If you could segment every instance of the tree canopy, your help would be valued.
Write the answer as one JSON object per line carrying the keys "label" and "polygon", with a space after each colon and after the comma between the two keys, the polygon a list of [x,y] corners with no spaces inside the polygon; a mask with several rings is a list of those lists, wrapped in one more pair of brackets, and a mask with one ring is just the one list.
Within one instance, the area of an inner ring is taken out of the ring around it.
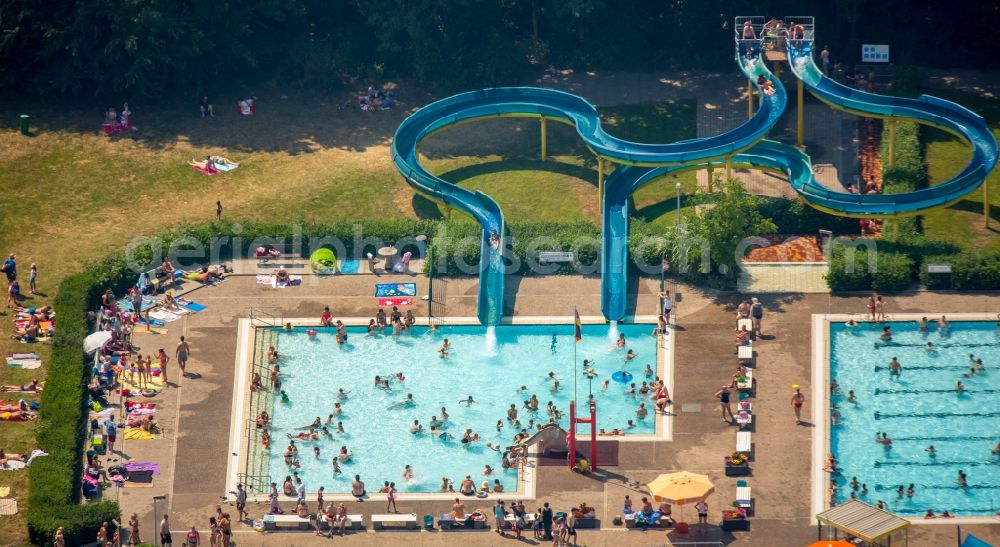
{"label": "tree canopy", "polygon": [[850,66],[859,61],[861,43],[890,43],[894,59],[925,65],[986,68],[1000,65],[993,42],[994,31],[1000,24],[1000,0],[958,0],[939,2],[841,0],[823,3],[782,0],[735,0],[712,2],[677,0],[614,2],[607,0],[258,0],[200,2],[189,0],[0,0],[0,83],[4,88],[46,93],[100,94],[125,91],[149,94],[188,92],[193,95],[220,82],[275,82],[323,87],[403,75],[448,88],[518,83],[521,76],[540,66],[598,69],[659,70],[670,68],[724,68],[732,58],[732,20],[736,15],[815,15],[818,39]]}

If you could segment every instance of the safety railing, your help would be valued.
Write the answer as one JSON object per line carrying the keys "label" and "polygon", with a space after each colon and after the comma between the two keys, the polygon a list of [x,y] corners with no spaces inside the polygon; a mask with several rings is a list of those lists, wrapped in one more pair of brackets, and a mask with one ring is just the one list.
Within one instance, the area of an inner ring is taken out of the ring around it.
{"label": "safety railing", "polygon": [[283,323],[283,318],[279,309],[254,307],[249,309],[253,340],[251,363],[248,372],[248,385],[259,386],[250,392],[248,403],[248,416],[244,428],[244,438],[246,442],[246,456],[243,473],[238,474],[249,494],[267,494],[269,484],[269,447],[265,447],[263,435],[266,429],[257,427],[256,418],[265,410],[269,416],[273,416],[273,407],[276,394],[270,377],[271,365],[268,358],[270,348],[278,348],[278,330]]}

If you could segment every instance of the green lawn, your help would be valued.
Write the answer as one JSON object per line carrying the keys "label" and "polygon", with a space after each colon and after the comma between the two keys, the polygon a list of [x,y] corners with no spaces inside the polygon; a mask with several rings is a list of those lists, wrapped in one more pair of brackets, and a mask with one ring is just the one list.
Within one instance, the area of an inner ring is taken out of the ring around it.
{"label": "green lawn", "polygon": [[[244,118],[221,106],[215,119],[202,119],[192,106],[131,104],[139,131],[109,139],[100,133],[101,105],[88,110],[7,101],[0,106],[0,163],[4,166],[0,197],[0,254],[17,253],[19,268],[25,277],[31,262],[37,262],[40,294],[25,301],[27,305],[51,304],[59,281],[87,261],[123,246],[133,237],[214,217],[215,200],[223,201],[225,217],[251,220],[314,221],[401,216],[440,217],[437,204],[415,194],[396,172],[388,156],[392,132],[406,114],[404,110],[370,113],[335,108],[344,100],[324,95],[303,94],[286,99],[260,96],[258,116]],[[549,161],[539,161],[539,121],[502,119],[460,126],[432,137],[421,148],[432,171],[463,185],[495,196],[509,219],[542,220],[599,220],[596,163],[570,126],[549,124]],[[601,109],[605,123],[616,136],[642,142],[670,142],[695,136],[694,104],[666,102]],[[638,215],[649,220],[673,223],[674,179],[653,182],[635,195]],[[10,452],[29,452],[34,447],[32,423],[4,423],[2,448]],[[187,160],[218,153],[242,164],[235,172],[208,177],[185,165]],[[25,542],[23,513],[0,520],[0,546]],[[33,376],[44,377],[44,368],[34,371],[0,367],[0,384],[27,383]],[[12,486],[12,496],[26,499],[27,473],[0,473],[0,486]],[[32,137],[17,133],[17,114],[32,115]],[[3,354],[30,349],[5,337],[0,343]],[[48,359],[49,347],[37,343],[29,348]],[[694,190],[694,175],[680,176],[687,190]],[[428,100],[420,97],[408,109]]]}
{"label": "green lawn", "polygon": [[[948,208],[923,215],[926,234],[952,241],[963,247],[978,249],[1000,249],[1000,238],[996,237],[1000,228],[1000,177],[995,169],[987,180],[989,191],[991,226],[989,230],[983,227],[983,190],[970,193],[961,201]],[[959,172],[967,165],[971,157],[971,147],[964,142],[944,132],[929,128],[923,128],[924,152],[931,185],[945,181]],[[943,95],[943,96],[973,110],[987,119],[995,136],[1000,137],[1000,101],[986,99],[970,94]]]}

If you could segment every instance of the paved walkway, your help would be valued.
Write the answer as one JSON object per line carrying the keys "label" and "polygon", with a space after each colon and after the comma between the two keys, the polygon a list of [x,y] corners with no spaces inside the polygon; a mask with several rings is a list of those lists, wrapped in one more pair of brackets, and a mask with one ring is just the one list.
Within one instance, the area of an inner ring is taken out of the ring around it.
{"label": "paved walkway", "polygon": [[[810,447],[812,427],[794,427],[788,401],[791,383],[798,383],[810,394],[809,316],[814,313],[862,311],[863,298],[839,298],[826,295],[758,295],[765,305],[764,337],[754,346],[757,353],[753,476],[749,478],[757,505],[752,532],[722,533],[717,526],[721,509],[734,497],[735,479],[723,476],[722,458],[734,449],[735,428],[721,421],[714,392],[728,380],[735,364],[732,352],[733,311],[741,296],[721,295],[682,285],[671,284],[677,305],[674,441],[632,445],[622,450],[620,464],[598,478],[582,477],[555,466],[540,468],[537,500],[528,500],[529,509],[545,501],[563,509],[585,502],[596,507],[606,531],[582,531],[586,545],[662,545],[666,541],[720,540],[732,545],[803,545],[814,539],[815,530],[809,508]],[[128,488],[119,492],[126,515],[137,512],[144,523],[151,523],[152,496],[165,494],[175,530],[193,522],[205,530],[208,516],[219,502],[231,513],[234,508],[223,500],[234,366],[236,318],[245,316],[249,307],[265,306],[279,309],[284,316],[318,316],[325,304],[343,315],[364,315],[372,311],[371,276],[307,277],[301,287],[278,290],[256,285],[252,277],[235,276],[218,286],[200,289],[188,295],[209,308],[170,325],[167,334],[137,334],[137,342],[145,351],[163,347],[170,352],[180,334],[186,335],[193,348],[189,370],[198,376],[179,380],[173,368],[170,377],[180,382],[156,398],[166,434],[164,439],[129,442],[124,451],[133,459],[158,461],[164,470],[150,488]],[[683,469],[708,474],[716,484],[716,493],[709,497],[711,526],[701,533],[679,536],[662,532],[621,531],[611,524],[625,494],[642,497],[627,484],[648,481],[661,472]],[[583,315],[599,315],[599,279],[568,276],[511,280],[518,293],[507,304],[518,315],[570,315],[575,304]],[[352,545],[388,545],[415,541],[453,545],[496,545],[502,542],[495,534],[474,532],[442,533],[369,532],[351,535]],[[931,310],[950,311],[1000,308],[1000,297],[920,295],[889,299],[889,312]],[[435,300],[451,315],[474,315],[476,281],[472,279],[435,280]],[[323,540],[306,533],[289,532],[260,534],[238,524],[236,540],[239,545],[310,545]],[[657,306],[658,280],[641,279],[633,285],[637,313],[651,313]],[[951,527],[935,526],[910,533],[915,545],[929,545],[955,537]],[[447,504],[431,502],[399,502],[400,511],[421,514],[443,511]],[[351,507],[367,514],[382,511],[381,502],[374,500]],[[426,278],[414,277],[420,295],[426,293]],[[264,505],[250,505],[251,516],[262,516]],[[997,529],[980,531],[987,538],[999,539]],[[426,312],[426,302],[417,303],[418,316]],[[402,281],[402,276],[383,276],[381,280]],[[805,420],[815,420],[807,402]]]}

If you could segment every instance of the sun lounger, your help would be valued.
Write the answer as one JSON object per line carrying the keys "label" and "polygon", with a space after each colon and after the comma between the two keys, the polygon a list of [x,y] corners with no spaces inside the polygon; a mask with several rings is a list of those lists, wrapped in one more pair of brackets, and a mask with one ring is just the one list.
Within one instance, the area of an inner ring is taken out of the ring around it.
{"label": "sun lounger", "polygon": [[268,515],[264,517],[264,524],[265,530],[271,530],[275,529],[280,525],[294,525],[300,528],[308,528],[312,527],[312,520],[311,516],[306,518],[293,514],[288,515]]}
{"label": "sun lounger", "polygon": [[406,529],[415,530],[418,528],[417,514],[375,514],[371,517],[373,529],[378,530],[384,529],[386,525],[390,525],[394,526],[401,525]]}
{"label": "sun lounger", "polygon": [[748,412],[744,411],[738,411],[736,414],[736,421],[740,428],[740,430],[752,424],[753,418],[752,414]]}
{"label": "sun lounger", "polygon": [[[451,513],[440,513],[438,520],[439,527],[443,530],[451,530],[457,528],[470,528],[466,525],[467,519],[458,522]],[[488,528],[488,524],[485,519],[474,519],[473,522],[472,529],[483,529]]]}
{"label": "sun lounger", "polygon": [[743,381],[739,381],[739,378],[737,378],[737,389],[742,390],[751,390],[753,387],[753,369],[747,369],[743,377]]}
{"label": "sun lounger", "polygon": [[749,331],[753,332],[752,320],[748,318],[739,319],[737,325],[737,330],[741,330],[745,327]]}
{"label": "sun lounger", "polygon": [[737,349],[738,359],[741,360],[748,360],[748,361],[753,359],[753,347],[751,342],[747,344],[738,346]]}
{"label": "sun lounger", "polygon": [[735,504],[737,507],[746,509],[749,514],[752,510],[753,502],[751,488],[745,480],[739,480],[737,483]]}
{"label": "sun lounger", "polygon": [[736,452],[750,454],[752,450],[752,435],[750,431],[745,430],[737,431],[736,440]]}

